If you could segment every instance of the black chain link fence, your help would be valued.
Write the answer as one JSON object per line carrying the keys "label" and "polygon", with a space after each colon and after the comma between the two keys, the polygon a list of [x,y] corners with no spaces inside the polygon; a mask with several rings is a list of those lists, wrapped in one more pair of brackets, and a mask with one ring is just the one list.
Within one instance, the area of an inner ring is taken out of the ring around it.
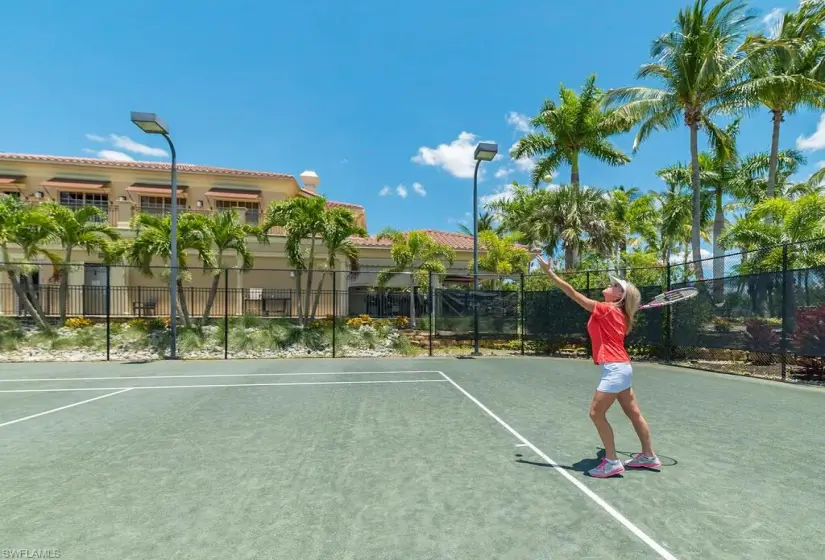
{"label": "black chain link fence", "polygon": [[[122,266],[29,264],[6,264],[0,282],[0,361],[146,360],[170,357],[208,359],[318,356],[323,357],[417,355],[542,355],[590,359],[586,312],[556,288],[540,269],[524,274],[480,274],[474,291],[472,274],[462,270],[443,274],[412,271],[388,274],[386,269],[347,271],[188,269],[178,274],[175,336],[171,329],[170,269],[164,268],[140,269]],[[572,285],[591,299],[600,299],[611,275],[624,277],[638,286],[644,302],[669,289],[693,285],[700,291],[698,297],[669,307],[639,311],[626,345],[633,359],[665,362],[703,369],[781,379],[822,381],[825,370],[825,242],[815,240],[710,258],[700,262],[701,268],[683,260],[664,267],[559,273]]]}

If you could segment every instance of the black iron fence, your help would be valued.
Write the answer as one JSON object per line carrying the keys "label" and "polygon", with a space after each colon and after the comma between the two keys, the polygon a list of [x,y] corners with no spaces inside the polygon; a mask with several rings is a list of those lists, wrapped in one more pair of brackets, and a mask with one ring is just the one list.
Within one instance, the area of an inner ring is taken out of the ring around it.
{"label": "black iron fence", "polygon": [[[384,289],[367,280],[364,272],[315,270],[310,284],[307,270],[212,270],[188,269],[178,283],[175,350],[181,357],[203,358],[316,356],[447,355],[478,351],[483,354],[551,355],[590,358],[586,312],[552,285],[541,271],[512,275],[481,274],[478,291],[473,291],[471,275],[463,274],[396,275]],[[645,302],[665,290],[689,285],[699,288],[698,297],[668,308],[639,311],[627,344],[633,359],[658,361],[714,370],[785,379],[822,379],[825,368],[825,247],[816,242],[773,247],[707,259],[696,265],[677,258],[670,266],[561,273],[576,289],[597,300],[613,275],[623,276],[637,285]],[[7,360],[56,359],[128,359],[165,357],[171,350],[169,269],[159,268],[152,271],[101,265],[58,266],[34,263],[8,268],[0,284],[0,357]]]}

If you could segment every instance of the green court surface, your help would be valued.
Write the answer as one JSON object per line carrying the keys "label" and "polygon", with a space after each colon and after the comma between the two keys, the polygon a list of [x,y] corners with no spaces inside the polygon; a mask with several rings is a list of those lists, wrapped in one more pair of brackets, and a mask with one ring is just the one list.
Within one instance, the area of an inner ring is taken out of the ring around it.
{"label": "green court surface", "polygon": [[[544,358],[416,359],[364,359],[4,365],[0,372],[0,549],[5,557],[149,559],[153,558],[414,559],[662,558],[697,559],[824,558],[825,485],[821,484],[825,459],[825,390],[645,364],[635,364],[634,385],[664,467],[659,471],[629,471],[619,478],[601,480],[588,477],[585,471],[599,463],[600,441],[586,413],[599,371],[587,361]],[[616,404],[609,414],[623,458],[639,450],[633,429]]]}

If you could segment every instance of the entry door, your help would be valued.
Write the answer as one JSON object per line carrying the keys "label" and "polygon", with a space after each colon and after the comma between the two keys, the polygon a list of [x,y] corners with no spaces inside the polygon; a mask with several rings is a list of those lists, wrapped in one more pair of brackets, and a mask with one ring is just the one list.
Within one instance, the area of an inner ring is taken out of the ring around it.
{"label": "entry door", "polygon": [[84,267],[83,313],[87,316],[105,316],[106,312],[106,269],[105,265],[86,263]]}

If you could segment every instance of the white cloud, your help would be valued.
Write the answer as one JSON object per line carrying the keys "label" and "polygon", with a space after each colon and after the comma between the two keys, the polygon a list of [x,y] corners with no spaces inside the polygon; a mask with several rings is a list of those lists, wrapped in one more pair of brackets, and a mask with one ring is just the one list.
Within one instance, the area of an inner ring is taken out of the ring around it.
{"label": "white cloud", "polygon": [[[684,252],[678,252],[680,253],[671,254],[670,259],[670,264],[681,264],[684,262],[685,254]],[[713,255],[711,251],[704,248],[700,248],[700,255],[702,259],[709,259],[713,257]],[[692,262],[693,256],[692,248],[688,253],[687,257],[689,262]]]}
{"label": "white cloud", "polygon": [[801,150],[815,151],[825,149],[825,114],[821,115],[816,129],[814,133],[807,137],[801,136],[796,139],[796,147]]}
{"label": "white cloud", "polygon": [[[477,144],[476,135],[462,131],[457,138],[448,144],[440,144],[434,148],[424,146],[419,148],[418,154],[412,157],[411,161],[423,165],[439,167],[458,178],[473,178],[475,166],[474,151]],[[484,172],[482,167],[479,172],[480,177]]]}
{"label": "white cloud", "polygon": [[402,198],[406,198],[408,193],[407,189],[403,184],[399,184],[396,188],[396,193]]}
{"label": "white cloud", "polygon": [[153,148],[147,145],[142,144],[135,141],[126,136],[121,136],[113,134],[110,134],[109,138],[114,146],[130,152],[132,152],[147,156],[158,157],[167,157],[168,155],[165,150],[158,148]]}
{"label": "white cloud", "polygon": [[134,161],[134,158],[125,153],[117,151],[111,150],[100,150],[102,151],[94,152],[97,156],[101,158],[106,160],[117,161]]}
{"label": "white cloud", "polygon": [[426,196],[426,191],[423,186],[419,183],[415,181],[412,185],[413,190],[418,194],[421,196]]}
{"label": "white cloud", "polygon": [[506,117],[507,123],[512,126],[517,130],[521,132],[526,133],[530,132],[532,128],[529,117],[521,114],[514,111],[511,111]]}
{"label": "white cloud", "polygon": [[508,167],[503,167],[499,169],[498,169],[494,175],[497,178],[504,178],[510,175],[513,171],[513,169]]}
{"label": "white cloud", "polygon": [[784,10],[780,8],[773,8],[768,14],[763,17],[762,21],[769,36],[774,37],[778,35],[779,26],[783,20]]}
{"label": "white cloud", "polygon": [[[525,158],[515,159],[512,160],[515,165],[519,171],[526,173],[531,173],[536,166],[536,162],[534,158],[524,157]],[[516,142],[511,146],[510,151],[514,149],[518,142]]]}
{"label": "white cloud", "polygon": [[389,194],[391,189],[387,186],[385,186],[380,190],[379,195],[380,196],[385,196]]}
{"label": "white cloud", "polygon": [[101,136],[93,134],[88,134],[89,133],[85,134],[85,136],[88,140],[96,142],[105,142],[105,138]]}

